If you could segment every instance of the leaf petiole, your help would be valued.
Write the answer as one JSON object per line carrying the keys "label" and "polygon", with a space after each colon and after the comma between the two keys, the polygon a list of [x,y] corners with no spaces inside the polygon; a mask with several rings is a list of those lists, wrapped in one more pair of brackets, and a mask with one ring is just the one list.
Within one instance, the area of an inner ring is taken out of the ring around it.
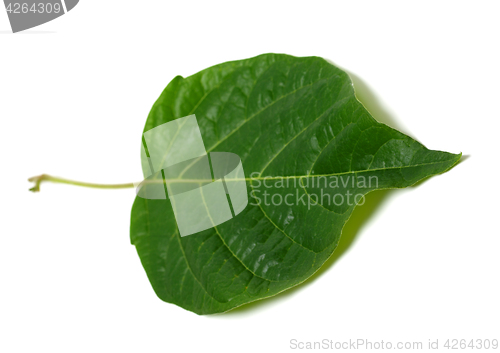
{"label": "leaf petiole", "polygon": [[101,184],[84,182],[71,180],[53,176],[45,174],[40,174],[42,175],[35,176],[28,179],[28,181],[35,183],[35,184],[32,188],[28,189],[33,192],[40,192],[40,184],[47,181],[49,182],[66,184],[85,187],[105,189],[114,189],[133,188],[135,183],[113,184]]}

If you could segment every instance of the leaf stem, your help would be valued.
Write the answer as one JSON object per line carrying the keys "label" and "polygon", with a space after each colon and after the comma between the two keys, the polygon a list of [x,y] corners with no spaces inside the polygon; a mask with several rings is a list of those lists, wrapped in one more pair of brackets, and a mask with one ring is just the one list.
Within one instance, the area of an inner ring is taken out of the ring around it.
{"label": "leaf stem", "polygon": [[45,174],[40,174],[42,175],[35,176],[28,179],[28,181],[35,183],[35,184],[32,188],[28,189],[33,192],[40,192],[40,184],[43,182],[49,182],[66,184],[84,187],[106,189],[114,189],[133,188],[135,183],[115,184],[101,184],[84,182],[71,180],[53,176]]}

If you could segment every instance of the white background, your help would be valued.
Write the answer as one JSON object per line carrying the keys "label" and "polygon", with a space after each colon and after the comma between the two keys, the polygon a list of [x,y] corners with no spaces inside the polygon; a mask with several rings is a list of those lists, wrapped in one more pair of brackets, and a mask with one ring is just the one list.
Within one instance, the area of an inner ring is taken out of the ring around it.
{"label": "white background", "polygon": [[[70,13],[54,21],[19,34],[11,34],[6,12],[0,9],[0,139],[2,195],[0,205],[0,352],[290,352],[290,339],[302,341],[365,339],[386,342],[439,340],[441,347],[447,339],[500,339],[498,195],[498,146],[500,75],[499,2],[442,2],[358,1],[281,3],[261,2],[194,3],[155,1],[81,1]],[[346,230],[338,252],[310,281],[279,296],[220,315],[201,317],[156,298],[129,238],[129,220],[134,190],[98,190],[43,183],[40,194],[29,193],[28,177],[43,173],[92,182],[115,183],[138,181],[142,177],[138,149],[145,118],[158,95],[175,75],[187,76],[224,61],[246,58],[268,52],[325,57],[352,74],[358,94],[374,117],[414,137],[428,147],[469,156],[448,173],[432,178],[418,186],[370,197],[367,211],[357,210]]]}

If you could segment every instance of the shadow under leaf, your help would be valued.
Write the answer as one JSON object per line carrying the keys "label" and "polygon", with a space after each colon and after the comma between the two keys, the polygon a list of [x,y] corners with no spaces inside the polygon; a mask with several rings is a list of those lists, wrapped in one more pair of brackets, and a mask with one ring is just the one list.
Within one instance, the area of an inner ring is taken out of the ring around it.
{"label": "shadow under leaf", "polygon": [[[276,301],[293,295],[315,281],[325,273],[341,258],[345,255],[357,240],[362,229],[375,215],[377,209],[380,209],[381,204],[385,202],[390,194],[396,190],[391,189],[389,190],[376,190],[366,195],[364,204],[355,208],[350,218],[343,228],[342,235],[337,247],[333,253],[320,269],[304,282],[294,287],[267,299],[260,300],[243,305],[223,314],[222,316],[231,316],[244,314],[253,310],[271,305]],[[220,315],[216,315],[213,317],[220,317]]]}

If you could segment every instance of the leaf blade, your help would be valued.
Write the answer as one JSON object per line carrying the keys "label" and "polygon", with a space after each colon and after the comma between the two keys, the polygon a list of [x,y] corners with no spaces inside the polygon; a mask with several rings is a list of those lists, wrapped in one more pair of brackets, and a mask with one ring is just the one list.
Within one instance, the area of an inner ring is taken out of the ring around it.
{"label": "leaf blade", "polygon": [[[359,191],[364,195],[375,189],[407,187],[428,176],[444,172],[458,162],[460,155],[430,150],[411,138],[374,120],[355,96],[351,81],[346,73],[320,58],[297,58],[286,55],[268,54],[253,58],[214,66],[185,79],[177,77],[169,84],[153,107],[146,123],[145,131],[171,120],[195,113],[208,151],[234,152],[242,158],[246,175],[257,173],[258,177],[246,182],[249,191],[258,191],[267,175],[284,177],[295,181],[293,185],[270,188],[283,197],[292,192],[309,203],[315,192],[314,181],[321,182],[321,177],[348,176],[354,178],[376,176],[382,183]],[[320,268],[337,246],[343,228],[356,204],[298,206],[278,205],[250,205],[232,220],[192,236],[180,238],[170,204],[165,200],[149,200],[136,198],[132,211],[131,240],[136,247],[144,267],[156,293],[163,300],[199,314],[224,312],[242,304],[274,295],[304,281]],[[354,185],[341,189],[341,193],[360,189]]]}

